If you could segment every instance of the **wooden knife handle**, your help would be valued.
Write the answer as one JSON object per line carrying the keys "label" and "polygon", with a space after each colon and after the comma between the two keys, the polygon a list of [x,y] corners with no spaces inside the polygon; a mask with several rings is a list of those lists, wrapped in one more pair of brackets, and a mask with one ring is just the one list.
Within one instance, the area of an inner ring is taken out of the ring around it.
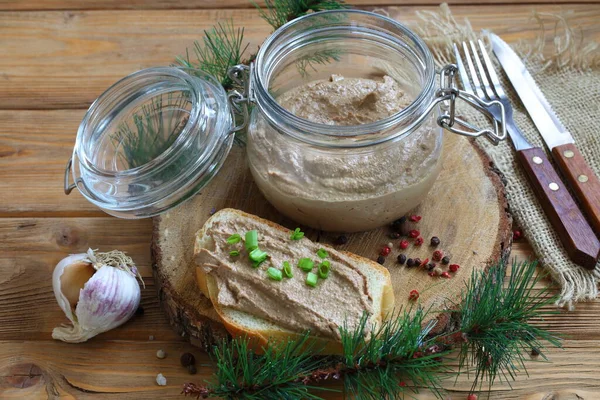
{"label": "wooden knife handle", "polygon": [[574,191],[592,226],[596,235],[600,235],[600,181],[588,165],[577,148],[574,144],[565,144],[553,148],[552,153],[560,169]]}
{"label": "wooden knife handle", "polygon": [[551,223],[561,240],[571,260],[588,269],[594,269],[600,254],[600,243],[571,195],[560,179],[557,173],[542,149],[535,147],[517,152],[519,160],[524,168],[538,199]]}

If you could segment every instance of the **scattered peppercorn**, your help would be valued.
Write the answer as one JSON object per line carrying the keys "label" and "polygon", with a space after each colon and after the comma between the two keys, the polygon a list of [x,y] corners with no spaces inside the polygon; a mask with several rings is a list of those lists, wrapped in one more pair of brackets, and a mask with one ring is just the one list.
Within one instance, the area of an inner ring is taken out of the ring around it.
{"label": "scattered peppercorn", "polygon": [[136,310],[135,314],[136,316],[140,316],[144,315],[144,308],[140,305]]}
{"label": "scattered peppercorn", "polygon": [[399,232],[400,232],[401,228],[406,222],[407,218],[404,216],[392,222],[390,226],[394,231]]}
{"label": "scattered peppercorn", "polygon": [[401,387],[405,387],[408,385],[404,382],[400,382],[399,386],[400,385]]}
{"label": "scattered peppercorn", "polygon": [[410,243],[406,240],[401,240],[399,244],[399,248],[401,249],[405,249],[408,248],[409,244]]}
{"label": "scattered peppercorn", "polygon": [[164,350],[160,349],[156,352],[156,356],[158,359],[162,359],[166,358],[166,352]]}
{"label": "scattered peppercorn", "polygon": [[438,261],[440,261],[443,257],[443,252],[441,250],[437,250],[433,252],[433,260]]}
{"label": "scattered peppercorn", "polygon": [[390,254],[391,250],[391,248],[387,246],[385,246],[381,249],[380,254],[380,255],[385,257],[386,256]]}
{"label": "scattered peppercorn", "polygon": [[180,358],[180,362],[183,367],[187,367],[191,365],[195,364],[195,359],[194,355],[188,352],[184,353],[183,353]]}
{"label": "scattered peppercorn", "polygon": [[414,267],[416,264],[415,260],[411,258],[408,258],[408,260],[406,262],[407,267]]}
{"label": "scattered peppercorn", "polygon": [[431,277],[432,277],[436,276],[434,271],[430,271],[429,273],[428,271],[428,275]]}
{"label": "scattered peppercorn", "polygon": [[453,273],[457,272],[460,267],[458,264],[451,264],[449,267],[450,272],[454,272]]}
{"label": "scattered peppercorn", "polygon": [[430,245],[433,246],[437,246],[441,243],[440,239],[436,236],[433,236],[430,240]]}
{"label": "scattered peppercorn", "polygon": [[434,270],[435,267],[436,269],[436,264],[432,262],[430,262],[427,266],[428,271],[430,271]]}
{"label": "scattered peppercorn", "polygon": [[433,271],[434,275],[436,276],[440,276],[443,272],[443,270],[439,267],[435,267]]}
{"label": "scattered peppercorn", "polygon": [[409,218],[410,221],[415,222],[419,222],[422,218],[421,216],[417,215],[411,215]]}
{"label": "scattered peppercorn", "polygon": [[378,255],[377,262],[382,265],[383,265],[385,261],[385,257],[381,255],[379,257]]}
{"label": "scattered peppercorn", "polygon": [[347,243],[348,241],[348,237],[344,235],[341,235],[337,237],[334,242],[335,245],[343,245]]}
{"label": "scattered peppercorn", "polygon": [[414,260],[415,264],[415,266],[421,266],[422,262],[423,261],[419,258],[415,258]]}
{"label": "scattered peppercorn", "polygon": [[400,254],[399,256],[398,254],[397,260],[399,264],[405,264],[405,263],[407,260],[407,258],[405,254]]}
{"label": "scattered peppercorn", "polygon": [[516,241],[522,238],[523,235],[521,231],[517,229],[513,231],[513,240]]}
{"label": "scattered peppercorn", "polygon": [[392,239],[396,239],[400,238],[401,234],[397,232],[393,232],[389,234],[389,237]]}
{"label": "scattered peppercorn", "polygon": [[445,272],[442,272],[440,276],[444,278],[450,278],[450,276],[448,272],[447,271],[443,271]]}
{"label": "scattered peppercorn", "polygon": [[441,261],[442,263],[442,264],[446,265],[449,264],[450,260],[450,257],[448,256],[444,256]]}
{"label": "scattered peppercorn", "polygon": [[424,240],[423,238],[419,236],[415,239],[414,244],[416,246],[421,246],[423,244]]}
{"label": "scattered peppercorn", "polygon": [[476,400],[478,399],[477,395],[473,394],[470,394],[467,396],[467,400]]}
{"label": "scattered peppercorn", "polygon": [[412,238],[416,238],[420,236],[420,232],[417,230],[410,230],[408,234],[409,237]]}
{"label": "scattered peppercorn", "polygon": [[427,259],[421,261],[421,259],[417,258],[419,259],[415,259],[419,261],[419,264],[418,264],[420,268],[425,268],[426,266],[429,262],[429,258],[425,258]]}
{"label": "scattered peppercorn", "polygon": [[419,294],[417,290],[411,290],[409,294],[409,300],[411,300],[413,301],[418,299],[419,298]]}
{"label": "scattered peppercorn", "polygon": [[541,352],[540,351],[537,347],[532,347],[531,350],[531,355],[535,357],[539,356]]}
{"label": "scattered peppercorn", "polygon": [[193,375],[197,373],[197,369],[195,365],[193,364],[192,364],[188,366],[187,369],[189,373],[189,374]]}

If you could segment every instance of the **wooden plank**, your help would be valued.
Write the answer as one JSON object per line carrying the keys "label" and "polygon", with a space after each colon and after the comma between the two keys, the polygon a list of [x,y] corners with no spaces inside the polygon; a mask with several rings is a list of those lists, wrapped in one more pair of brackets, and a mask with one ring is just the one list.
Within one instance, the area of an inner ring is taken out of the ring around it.
{"label": "wooden plank", "polygon": [[[1,0],[0,5],[0,10],[100,10],[119,9],[134,10],[149,9],[211,9],[252,8],[252,3],[248,0],[172,0],[167,2],[159,0],[132,0],[124,2],[117,0],[34,0],[30,1],[8,0]],[[357,7],[373,6],[378,7],[400,5],[438,5],[440,0],[346,0],[347,3]],[[506,4],[519,4],[521,0],[481,0],[477,2],[470,0],[448,0],[447,4],[472,4],[476,3],[493,4],[499,3]],[[598,3],[598,0],[578,0],[577,3]],[[552,3],[573,3],[573,0],[556,0]],[[546,3],[548,0],[529,0],[528,3]],[[263,6],[265,1],[256,1]]]}
{"label": "wooden plank", "polygon": [[[180,393],[183,383],[190,381],[200,383],[211,378],[212,364],[208,356],[181,342],[149,341],[142,342],[120,341],[92,342],[76,345],[52,341],[0,341],[0,395],[3,399],[63,397],[68,398],[137,399],[142,398],[183,399]],[[507,384],[497,383],[492,389],[491,398],[500,400],[509,399],[573,399],[580,398],[593,399],[600,391],[600,382],[597,378],[597,370],[600,365],[600,349],[594,340],[566,340],[563,349],[551,349],[547,352],[552,362],[527,362],[529,377],[522,373],[515,382],[511,382],[513,389]],[[464,373],[455,385],[453,378],[442,382],[450,397],[460,399],[466,397],[471,381]],[[191,377],[179,363],[180,353],[192,351],[197,358],[198,374]],[[154,380],[159,372],[167,378],[167,386],[159,387]],[[422,399],[433,399],[433,394],[424,391],[415,398]],[[155,355],[160,348],[168,353],[165,359],[157,359]],[[341,395],[329,394],[327,398],[340,400]]]}
{"label": "wooden plank", "polygon": [[159,305],[151,269],[149,245],[151,232],[151,220],[128,221],[111,218],[85,218],[71,219],[53,218],[35,219],[1,218],[0,223],[0,340],[12,339],[17,340],[49,339],[53,328],[67,321],[55,300],[52,287],[52,272],[59,260],[70,254],[85,252],[89,247],[107,251],[117,248],[126,252],[135,260],[146,284],[146,288],[142,290],[142,305],[145,312],[123,327],[102,335],[97,340],[119,339],[124,340],[146,340],[150,334],[161,340],[181,340],[169,326]]}
{"label": "wooden plank", "polygon": [[[246,27],[246,37],[252,44],[253,50],[272,30],[252,9],[236,10],[150,10],[130,11],[0,12],[0,53],[12,56],[0,58],[0,108],[15,109],[84,108],[112,83],[123,76],[145,67],[171,64],[177,54],[185,54],[185,48],[202,37],[202,31],[209,28],[218,20],[232,18],[238,26]],[[556,13],[571,10],[568,21],[581,28],[587,40],[600,40],[600,5],[516,5],[504,8],[495,5],[455,6],[451,9],[458,20],[468,17],[475,29],[489,28],[509,40],[535,37],[530,18],[532,9],[542,12]],[[404,6],[390,9],[391,16],[407,23],[414,23],[416,10],[437,10],[434,6]]]}

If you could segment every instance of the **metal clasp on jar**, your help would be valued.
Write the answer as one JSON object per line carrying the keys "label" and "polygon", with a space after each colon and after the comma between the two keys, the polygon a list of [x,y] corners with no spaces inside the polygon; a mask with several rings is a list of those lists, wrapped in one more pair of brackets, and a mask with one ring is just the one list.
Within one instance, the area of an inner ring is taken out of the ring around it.
{"label": "metal clasp on jar", "polygon": [[[427,113],[431,111],[437,104],[442,103],[441,106],[443,113],[438,117],[437,122],[439,126],[453,133],[465,136],[474,137],[484,136],[495,145],[506,138],[505,115],[505,109],[501,102],[496,100],[488,102],[480,99],[476,96],[458,89],[455,84],[455,77],[458,70],[457,65],[451,64],[443,67],[440,73],[440,87],[436,93],[436,98],[429,107]],[[456,104],[458,99],[462,99],[471,106],[483,114],[492,121],[493,126],[493,130],[487,128],[481,129],[456,116]],[[501,121],[497,121],[489,110],[491,107],[498,107]]]}
{"label": "metal clasp on jar", "polygon": [[229,132],[230,134],[238,132],[246,128],[249,122],[249,103],[253,101],[252,92],[253,94],[252,81],[251,77],[254,66],[253,62],[249,66],[241,64],[230,68],[228,71],[228,76],[234,83],[238,87],[244,88],[241,91],[237,89],[229,91],[228,98],[233,126]]}

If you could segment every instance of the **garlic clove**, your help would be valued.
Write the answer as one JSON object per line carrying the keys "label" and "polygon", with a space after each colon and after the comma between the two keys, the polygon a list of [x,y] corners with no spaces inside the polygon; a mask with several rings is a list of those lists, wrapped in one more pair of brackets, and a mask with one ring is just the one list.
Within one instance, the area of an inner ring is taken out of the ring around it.
{"label": "garlic clove", "polygon": [[[53,272],[53,289],[57,302],[69,320],[73,322],[75,318],[73,312],[74,308],[73,299],[78,299],[74,302],[78,301],[79,295],[79,290],[83,285],[79,288],[76,289],[78,293],[75,293],[75,289],[67,288],[73,278],[63,279],[65,272],[70,270],[70,266],[84,262],[87,258],[87,254],[83,253],[71,255],[61,260],[56,266]],[[72,274],[67,272],[67,276]]]}
{"label": "garlic clove", "polygon": [[75,309],[78,302],[79,301],[80,291],[84,286],[96,272],[95,269],[91,263],[82,261],[78,261],[66,267],[60,279],[61,283],[61,289],[63,294],[69,302],[73,310]]}

